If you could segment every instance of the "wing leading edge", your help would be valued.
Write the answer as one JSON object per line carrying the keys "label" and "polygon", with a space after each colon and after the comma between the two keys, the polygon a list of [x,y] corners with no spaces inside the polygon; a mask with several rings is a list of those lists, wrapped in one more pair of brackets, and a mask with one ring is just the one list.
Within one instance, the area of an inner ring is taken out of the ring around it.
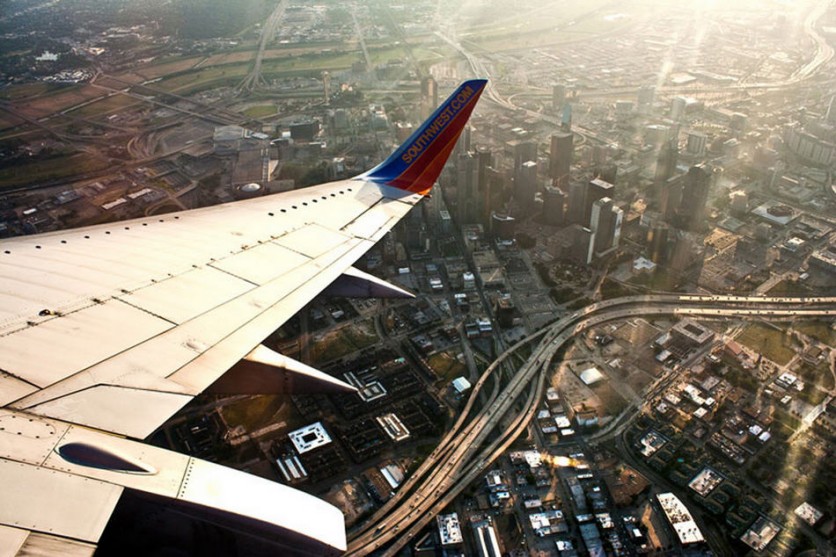
{"label": "wing leading edge", "polygon": [[[141,460],[156,453],[130,438],[143,439],[200,392],[218,381],[234,364],[255,351],[260,342],[322,291],[399,295],[408,294],[353,270],[352,264],[389,231],[432,187],[486,84],[482,79],[463,83],[420,128],[381,165],[353,179],[206,209],[2,241],[0,260],[0,402],[5,412],[0,420],[56,432],[93,428],[94,443],[106,450],[115,442],[126,459]],[[0,478],[21,478],[22,488],[0,501],[0,533],[20,530],[19,511],[49,504],[50,497],[63,501],[64,490],[77,502],[79,482],[94,485],[105,504],[57,524],[34,520],[22,527],[23,532],[95,544],[105,518],[124,487],[171,499],[184,498],[191,505],[241,521],[274,526],[272,533],[296,531],[315,539],[316,529],[301,530],[294,517],[239,503],[213,486],[172,492],[165,467],[155,467],[139,481],[136,475],[59,458],[62,438],[36,435],[38,443],[26,443],[27,433],[13,435],[0,429]],[[342,515],[323,511],[318,503],[302,501],[305,495],[290,489],[281,497],[327,517],[322,543],[338,551],[345,549],[344,528],[337,525]],[[248,480],[228,477],[256,493],[268,487]],[[39,486],[39,478],[49,470],[54,478],[49,493]],[[189,459],[192,464],[178,464],[174,470],[202,470],[201,460]],[[293,362],[283,362],[289,374],[299,367]],[[260,373],[270,374],[269,362]],[[176,457],[159,456],[164,463]],[[120,441],[108,433],[128,437]]]}

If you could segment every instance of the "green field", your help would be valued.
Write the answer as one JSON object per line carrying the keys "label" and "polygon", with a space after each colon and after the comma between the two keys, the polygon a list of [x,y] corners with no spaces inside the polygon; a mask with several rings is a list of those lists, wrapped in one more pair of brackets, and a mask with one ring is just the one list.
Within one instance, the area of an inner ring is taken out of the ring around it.
{"label": "green field", "polygon": [[114,112],[120,111],[139,104],[145,102],[122,94],[109,96],[85,105],[77,109],[70,110],[66,113],[76,117],[87,118],[91,118],[99,116],[107,115]]}
{"label": "green field", "polygon": [[273,115],[277,113],[276,107],[271,104],[267,105],[260,105],[252,106],[247,108],[242,111],[246,116],[253,118],[261,118]]}
{"label": "green field", "polygon": [[5,88],[0,93],[0,98],[7,100],[19,100],[33,97],[65,88],[68,85],[40,82],[30,83],[15,85]]}
{"label": "green field", "polygon": [[0,189],[41,182],[103,170],[111,166],[110,162],[102,159],[92,158],[85,154],[71,154],[32,162],[28,164],[10,167],[11,168],[0,169]]}
{"label": "green field", "polygon": [[836,346],[836,333],[829,322],[816,320],[795,322],[792,328],[831,347]]}
{"label": "green field", "polygon": [[278,395],[259,395],[224,406],[222,412],[225,420],[230,427],[242,426],[248,431],[254,431],[271,423],[275,414],[281,409],[286,398]]}
{"label": "green field", "polygon": [[329,332],[319,338],[315,338],[311,347],[311,358],[314,364],[321,363],[335,359],[376,344],[379,340],[370,319],[353,325],[349,325]]}
{"label": "green field", "polygon": [[428,363],[439,379],[446,383],[451,381],[455,378],[465,374],[467,370],[465,365],[459,361],[457,357],[449,351],[435,353],[428,358]]}
{"label": "green field", "polygon": [[777,330],[769,326],[759,323],[752,323],[746,327],[742,333],[736,340],[750,348],[757,354],[761,354],[766,358],[780,365],[785,365],[794,357],[795,351],[792,346],[790,338],[784,334],[784,330]]}

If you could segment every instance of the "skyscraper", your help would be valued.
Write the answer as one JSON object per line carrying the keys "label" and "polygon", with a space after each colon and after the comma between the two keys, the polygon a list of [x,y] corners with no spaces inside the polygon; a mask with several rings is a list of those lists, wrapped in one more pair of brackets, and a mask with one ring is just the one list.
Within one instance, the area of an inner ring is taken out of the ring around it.
{"label": "skyscraper", "polygon": [[651,226],[647,236],[648,258],[656,264],[662,264],[667,262],[668,254],[668,239],[670,230],[666,224],[662,223],[656,223]]}
{"label": "skyscraper", "polygon": [[572,163],[573,153],[573,132],[559,132],[551,136],[550,153],[550,166],[549,171],[552,178],[559,183],[563,183],[567,180],[570,173],[570,167]]}
{"label": "skyscraper", "polygon": [[657,159],[657,163],[654,178],[654,183],[658,191],[664,183],[675,174],[678,157],[678,144],[675,139],[671,139],[662,145]]}
{"label": "skyscraper", "polygon": [[570,132],[572,123],[572,104],[566,103],[563,108],[562,112],[561,121],[561,129],[565,132]]}
{"label": "skyscraper", "polygon": [[655,86],[643,86],[638,90],[637,101],[637,109],[640,114],[648,114],[651,112],[655,98]]}
{"label": "skyscraper", "polygon": [[583,224],[588,227],[592,212],[592,207],[594,203],[600,199],[607,197],[612,199],[614,195],[614,185],[599,178],[595,178],[586,184],[586,190],[584,196]]}
{"label": "skyscraper", "polygon": [[537,160],[537,143],[532,141],[513,140],[506,143],[506,151],[513,157],[514,163],[513,170],[515,176],[524,162]]}
{"label": "skyscraper", "polygon": [[543,218],[544,223],[551,226],[560,226],[564,224],[565,220],[565,211],[564,206],[566,197],[561,189],[551,186],[546,186],[544,193]]}
{"label": "skyscraper", "polygon": [[705,155],[707,140],[707,136],[703,133],[695,131],[690,131],[687,135],[686,153],[691,156],[696,157],[701,157]]}
{"label": "skyscraper", "polygon": [[684,178],[684,175],[676,175],[667,180],[660,185],[659,206],[659,210],[665,221],[671,222],[679,209],[681,203]]}
{"label": "skyscraper", "polygon": [[331,77],[329,72],[325,71],[322,74],[324,101],[326,106],[330,105],[331,87]]}
{"label": "skyscraper", "polygon": [[687,101],[684,97],[678,96],[673,98],[671,102],[670,115],[669,114],[671,120],[677,121],[681,120],[684,116],[687,104]]}
{"label": "skyscraper", "polygon": [[537,163],[533,161],[526,161],[521,166],[519,171],[515,177],[515,197],[519,205],[526,211],[530,210],[533,206],[537,189]]}
{"label": "skyscraper", "polygon": [[514,238],[515,228],[515,219],[506,213],[501,213],[493,212],[491,216],[491,230],[494,236],[495,237],[501,240],[511,240]]}
{"label": "skyscraper", "polygon": [[704,223],[705,211],[712,180],[712,168],[706,164],[699,164],[691,167],[684,178],[681,203],[679,209],[679,220],[682,227],[692,230],[696,230],[702,227]]}
{"label": "skyscraper", "polygon": [[476,159],[470,152],[464,152],[456,158],[457,179],[456,183],[457,187],[456,201],[457,215],[460,223],[471,223],[476,222],[481,218],[480,213],[482,196],[480,194],[478,180],[478,168],[476,163]]}
{"label": "skyscraper", "polygon": [[590,228],[595,234],[594,243],[594,252],[597,254],[603,254],[612,248],[617,247],[621,231],[621,224],[623,217],[623,211],[614,205],[612,198],[606,197],[594,202],[592,209]]}
{"label": "skyscraper", "polygon": [[422,79],[421,84],[421,116],[423,120],[429,117],[429,116],[438,105],[438,87],[437,83],[431,75]]}
{"label": "skyscraper", "polygon": [[554,111],[559,111],[562,107],[565,102],[566,90],[566,86],[561,84],[553,85],[552,96],[552,101]]}
{"label": "skyscraper", "polygon": [[570,227],[568,231],[571,235],[573,240],[571,251],[571,258],[577,262],[583,264],[588,264],[592,262],[594,251],[594,232],[590,229],[581,225],[575,224]]}
{"label": "skyscraper", "polygon": [[454,149],[454,155],[459,156],[464,153],[471,151],[471,147],[472,129],[468,123],[463,129],[458,139]]}
{"label": "skyscraper", "polygon": [[586,189],[586,184],[582,182],[571,182],[569,185],[569,190],[567,204],[567,219],[570,224],[585,224],[584,213],[584,204]]}
{"label": "skyscraper", "polygon": [[493,155],[489,148],[485,146],[477,146],[474,155],[476,159],[479,204],[477,210],[477,221],[487,225],[490,218],[491,190],[489,187],[489,170],[492,164]]}

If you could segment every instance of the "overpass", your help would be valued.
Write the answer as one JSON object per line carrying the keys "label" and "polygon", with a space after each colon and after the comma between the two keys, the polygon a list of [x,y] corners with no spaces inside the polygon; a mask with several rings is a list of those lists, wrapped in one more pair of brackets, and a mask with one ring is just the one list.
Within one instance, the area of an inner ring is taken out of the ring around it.
{"label": "overpass", "polygon": [[[645,316],[686,316],[715,318],[766,317],[773,319],[792,319],[798,317],[836,317],[836,297],[795,298],[787,297],[670,295],[665,294],[619,298],[594,304],[568,315],[512,346],[497,358],[474,385],[464,409],[436,448],[390,500],[364,525],[350,534],[348,555],[359,556],[383,550],[382,555],[394,556],[422,530],[522,434],[535,413],[542,395],[552,360],[563,347],[583,331],[609,321]],[[539,340],[537,346],[509,383],[503,387],[498,370],[503,362],[525,346]],[[479,404],[478,399],[489,390],[486,400]]]}

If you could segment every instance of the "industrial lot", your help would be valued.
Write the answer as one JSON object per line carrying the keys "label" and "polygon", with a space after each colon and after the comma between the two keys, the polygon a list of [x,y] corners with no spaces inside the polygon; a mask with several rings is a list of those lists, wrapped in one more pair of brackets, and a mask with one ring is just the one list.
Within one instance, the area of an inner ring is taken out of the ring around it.
{"label": "industrial lot", "polygon": [[40,40],[30,62],[6,55],[0,73],[0,239],[241,200],[354,176],[371,168],[402,143],[460,81],[476,75],[491,82],[433,191],[359,262],[359,268],[416,294],[412,299],[317,298],[268,338],[265,345],[356,386],[356,394],[202,395],[153,435],[151,442],[222,463],[314,493],[345,513],[350,555],[833,555],[836,526],[834,423],[836,419],[836,183],[835,5],[830,2],[746,3],[702,11],[687,2],[652,2],[657,13],[595,1],[557,11],[545,1],[514,9],[499,2],[481,2],[499,15],[489,20],[470,4],[457,12],[431,2],[392,6],[282,0],[254,19],[209,37],[173,35],[153,9],[132,24],[94,20],[75,33],[90,3],[76,0],[66,28],[38,30],[25,10],[0,19],[2,41],[19,46],[31,30]]}

